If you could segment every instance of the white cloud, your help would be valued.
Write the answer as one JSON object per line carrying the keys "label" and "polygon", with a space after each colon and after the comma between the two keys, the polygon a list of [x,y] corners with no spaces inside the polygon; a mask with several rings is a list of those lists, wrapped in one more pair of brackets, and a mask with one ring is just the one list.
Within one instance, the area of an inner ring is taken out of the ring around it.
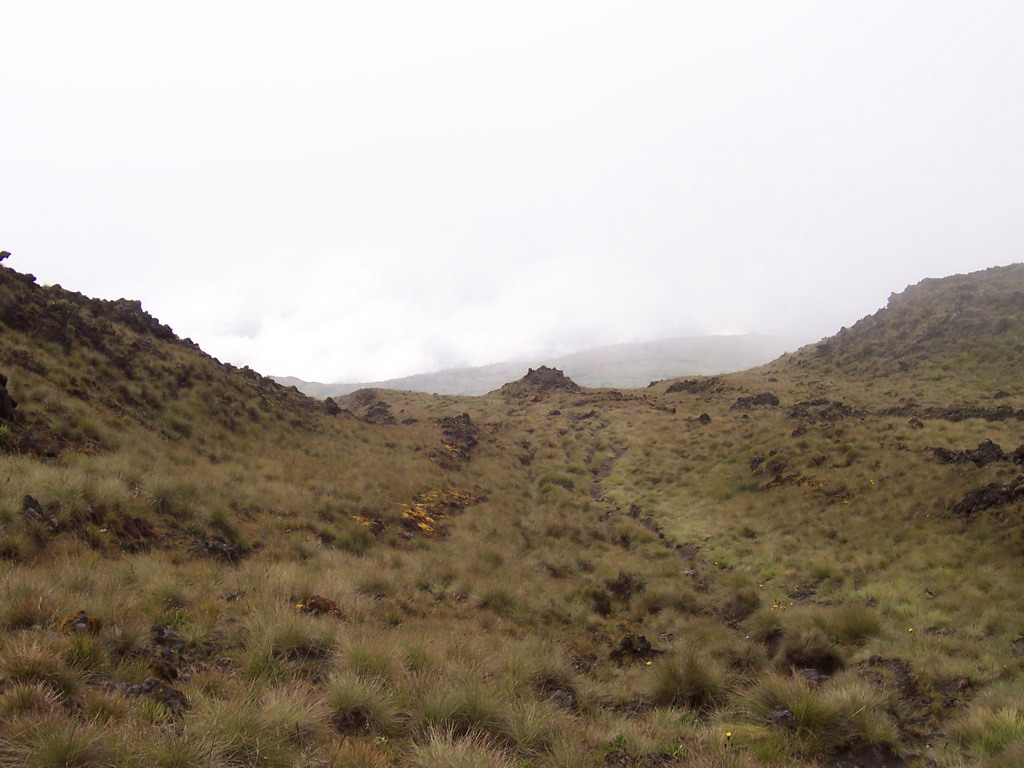
{"label": "white cloud", "polygon": [[969,7],[951,2],[829,4],[540,2],[310,2],[288,7],[259,0],[148,4],[104,1],[20,3],[0,11],[5,36],[0,69],[0,229],[15,266],[96,296],[131,296],[215,355],[263,371],[323,379],[372,379],[584,345],[698,332],[830,332],[872,310],[910,281],[1019,260],[1023,236],[1018,209],[1024,192],[1024,103],[1024,51],[1018,43],[1024,8],[1008,1]]}

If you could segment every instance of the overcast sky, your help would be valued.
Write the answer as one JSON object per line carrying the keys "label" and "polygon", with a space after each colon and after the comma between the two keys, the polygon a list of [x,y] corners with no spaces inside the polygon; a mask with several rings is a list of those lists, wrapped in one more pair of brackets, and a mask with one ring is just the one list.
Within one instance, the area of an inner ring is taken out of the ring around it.
{"label": "overcast sky", "polygon": [[216,0],[0,3],[0,247],[15,252],[8,265],[92,296],[141,298],[146,309],[220,359],[269,373],[326,381],[371,380],[618,342],[700,334],[755,332],[822,337],[881,307],[889,294],[919,280],[1024,260],[1024,2],[866,1],[672,2],[387,0],[281,2]]}

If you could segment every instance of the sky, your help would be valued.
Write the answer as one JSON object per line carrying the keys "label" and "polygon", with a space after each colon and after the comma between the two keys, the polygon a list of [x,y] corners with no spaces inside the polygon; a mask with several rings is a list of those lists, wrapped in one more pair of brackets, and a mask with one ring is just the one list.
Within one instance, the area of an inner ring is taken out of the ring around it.
{"label": "sky", "polygon": [[703,334],[768,333],[818,339],[882,307],[889,294],[917,281],[1024,260],[1024,2],[836,1],[375,0],[35,1],[0,4],[0,247],[14,253],[6,265],[101,299],[129,297],[216,358],[266,373],[322,381],[365,381],[624,342]]}

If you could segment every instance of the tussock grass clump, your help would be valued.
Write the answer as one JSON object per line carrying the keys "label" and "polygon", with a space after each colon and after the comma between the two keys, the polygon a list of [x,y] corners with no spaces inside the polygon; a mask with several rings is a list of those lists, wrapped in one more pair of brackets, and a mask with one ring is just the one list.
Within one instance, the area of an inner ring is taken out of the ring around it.
{"label": "tussock grass clump", "polygon": [[792,669],[811,669],[824,675],[831,675],[846,666],[843,655],[835,644],[817,627],[801,627],[788,632],[784,636],[779,648],[778,657],[780,663]]}
{"label": "tussock grass clump", "polygon": [[325,685],[326,706],[330,709],[332,725],[342,733],[358,733],[367,731],[387,735],[394,735],[403,729],[406,719],[393,689],[388,686],[383,679],[375,677],[368,678],[352,672],[344,671],[332,676]]}
{"label": "tussock grass clump", "polygon": [[701,710],[712,708],[725,700],[729,691],[728,675],[720,666],[718,662],[691,651],[664,659],[655,661],[656,668],[651,691],[652,700],[659,705],[683,707]]}
{"label": "tussock grass clump", "polygon": [[418,768],[515,768],[517,761],[501,749],[497,747],[484,735],[475,732],[459,733],[453,728],[430,728],[423,741],[415,745],[406,757],[406,764]]}
{"label": "tussock grass clump", "polygon": [[40,682],[33,683],[16,683],[7,688],[0,696],[0,717],[9,717],[33,713],[42,714],[51,712],[59,702],[57,695],[50,686]]}
{"label": "tussock grass clump", "polygon": [[766,677],[743,697],[750,720],[757,727],[748,733],[750,742],[762,756],[780,758],[787,755],[808,758],[825,755],[853,742],[871,745],[894,746],[898,740],[897,730],[884,713],[885,698],[866,682],[852,675],[834,678],[820,687],[814,686],[801,677],[785,677],[773,674]]}
{"label": "tussock grass clump", "polygon": [[15,684],[41,684],[63,699],[73,698],[80,690],[84,681],[84,676],[80,670],[70,667],[61,657],[59,640],[30,636],[8,637],[0,648],[0,678]]}
{"label": "tussock grass clump", "polygon": [[1024,752],[1024,710],[1019,691],[1005,684],[995,687],[974,703],[953,723],[952,736],[974,756],[992,762],[987,764],[1012,765],[1011,756]]}
{"label": "tussock grass clump", "polygon": [[292,765],[300,751],[304,739],[314,738],[325,730],[329,713],[318,698],[310,696],[309,691],[296,688],[271,687],[262,694],[255,688],[242,689],[229,698],[199,697],[189,718],[196,737],[210,746],[211,754],[228,765],[245,765],[263,768],[284,768]]}
{"label": "tussock grass clump", "polygon": [[485,682],[461,676],[457,678],[450,677],[436,680],[424,687],[421,681],[416,694],[417,700],[413,709],[414,727],[422,732],[440,729],[459,734],[469,734],[476,732],[500,735],[504,732],[505,716],[503,697]]}
{"label": "tussock grass clump", "polygon": [[15,736],[11,750],[17,764],[32,768],[104,768],[123,762],[123,755],[118,747],[115,734],[98,722],[79,721],[69,724],[59,718],[51,717],[36,721]]}

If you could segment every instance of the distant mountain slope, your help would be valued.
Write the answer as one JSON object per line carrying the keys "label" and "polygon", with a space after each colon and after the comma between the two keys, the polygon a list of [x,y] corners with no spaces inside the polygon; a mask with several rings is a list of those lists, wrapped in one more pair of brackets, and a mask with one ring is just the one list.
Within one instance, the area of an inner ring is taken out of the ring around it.
{"label": "distant mountain slope", "polygon": [[456,395],[479,395],[495,390],[505,383],[520,378],[529,368],[544,364],[560,368],[581,386],[632,388],[646,386],[650,381],[686,375],[708,375],[743,370],[769,361],[807,341],[799,338],[761,335],[687,337],[607,346],[547,359],[499,363],[480,367],[455,369],[376,382],[327,384],[280,376],[272,378],[286,386],[296,386],[300,391],[315,397],[339,396],[366,387]]}

